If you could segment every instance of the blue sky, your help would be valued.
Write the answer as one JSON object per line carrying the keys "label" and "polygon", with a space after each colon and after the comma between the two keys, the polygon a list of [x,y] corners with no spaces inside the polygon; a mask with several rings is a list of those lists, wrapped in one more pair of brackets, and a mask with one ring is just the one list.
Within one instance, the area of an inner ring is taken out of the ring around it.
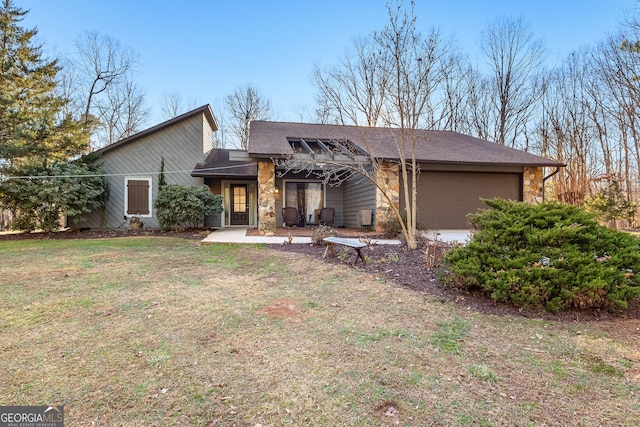
{"label": "blue sky", "polygon": [[[300,121],[299,111],[314,108],[314,92],[311,77],[314,64],[334,65],[355,36],[365,35],[382,28],[387,20],[385,0],[348,0],[298,1],[187,0],[179,1],[153,0],[109,0],[105,2],[81,0],[14,0],[18,7],[31,10],[23,25],[38,28],[40,40],[49,52],[64,54],[73,53],[75,40],[86,30],[112,36],[141,55],[137,81],[145,89],[152,112],[151,126],[161,121],[160,106],[164,94],[178,92],[189,105],[213,104],[214,111],[222,105],[223,98],[239,87],[251,83],[272,102],[277,120]],[[445,36],[455,38],[462,52],[475,59],[478,55],[481,30],[491,21],[504,16],[523,17],[530,25],[535,36],[544,40],[551,52],[550,65],[560,62],[570,52],[586,45],[592,45],[614,31],[625,16],[631,14],[638,6],[638,0],[507,0],[469,1],[417,0],[418,27],[425,33],[435,26]]]}

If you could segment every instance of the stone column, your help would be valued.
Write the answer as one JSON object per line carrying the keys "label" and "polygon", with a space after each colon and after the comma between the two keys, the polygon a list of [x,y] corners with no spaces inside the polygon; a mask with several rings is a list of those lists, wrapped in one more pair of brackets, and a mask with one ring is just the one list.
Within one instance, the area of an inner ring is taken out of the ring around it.
{"label": "stone column", "polygon": [[275,198],[275,165],[270,161],[260,161],[258,164],[258,230],[264,234],[269,235],[275,233],[276,225]]}
{"label": "stone column", "polygon": [[543,203],[543,168],[539,167],[525,167],[523,174],[523,201],[532,204]]}
{"label": "stone column", "polygon": [[382,222],[390,215],[392,215],[391,205],[383,193],[380,188],[382,188],[391,200],[391,202],[397,209],[399,206],[400,177],[400,166],[396,164],[386,162],[381,164],[381,168],[377,172],[377,180],[380,187],[376,189],[376,229],[380,231]]}

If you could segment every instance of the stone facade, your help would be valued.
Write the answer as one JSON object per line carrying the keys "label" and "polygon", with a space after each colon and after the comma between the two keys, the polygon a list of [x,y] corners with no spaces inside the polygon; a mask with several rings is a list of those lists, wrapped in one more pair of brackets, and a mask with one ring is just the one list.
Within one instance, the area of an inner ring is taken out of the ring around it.
{"label": "stone facade", "polygon": [[258,229],[265,235],[274,234],[276,227],[276,209],[275,186],[275,165],[269,161],[260,161],[258,164]]}
{"label": "stone facade", "polygon": [[525,167],[523,174],[523,201],[532,204],[542,203],[544,201],[543,176],[543,168],[539,167]]}
{"label": "stone facade", "polygon": [[391,213],[391,205],[381,190],[382,187],[395,207],[399,208],[400,174],[400,166],[396,164],[386,162],[381,164],[377,177],[379,188],[376,189],[376,210],[375,214],[376,220],[376,228],[379,229],[382,223]]}

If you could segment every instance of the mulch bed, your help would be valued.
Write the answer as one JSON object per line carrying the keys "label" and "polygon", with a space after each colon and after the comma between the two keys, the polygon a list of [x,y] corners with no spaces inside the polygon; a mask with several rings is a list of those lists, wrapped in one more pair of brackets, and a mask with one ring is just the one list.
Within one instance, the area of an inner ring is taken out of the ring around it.
{"label": "mulch bed", "polygon": [[373,275],[387,278],[401,286],[420,292],[428,293],[443,302],[451,302],[468,309],[487,314],[503,316],[511,315],[568,322],[579,321],[602,321],[626,318],[640,318],[640,301],[631,304],[626,311],[613,310],[609,311],[599,310],[571,310],[558,313],[525,310],[506,304],[495,302],[482,293],[466,291],[455,287],[440,284],[437,279],[435,270],[427,267],[425,258],[424,245],[414,250],[410,250],[404,245],[399,246],[379,244],[373,244],[362,250],[362,254],[368,258],[368,262],[363,265],[360,261],[352,266],[356,256],[354,249],[344,250],[344,257],[330,257],[323,259],[325,247],[305,244],[292,244],[288,245],[272,245],[275,250],[301,253],[311,256],[319,261],[343,265],[347,268],[354,268]]}
{"label": "mulch bed", "polygon": [[[429,294],[443,302],[452,302],[467,309],[494,315],[514,315],[527,317],[570,322],[575,321],[600,321],[627,318],[640,319],[640,301],[632,303],[626,311],[609,310],[575,310],[556,313],[523,310],[506,304],[496,303],[480,292],[471,292],[438,283],[435,270],[427,267],[425,260],[424,245],[412,251],[405,246],[375,244],[375,240],[383,237],[374,231],[368,232],[358,229],[339,229],[340,237],[359,237],[370,238],[373,244],[363,249],[362,254],[369,260],[365,265],[359,261],[354,267],[356,252],[352,249],[344,250],[343,256],[323,258],[325,247],[306,244],[268,245],[274,250],[306,254],[320,262],[324,262],[343,265],[347,268],[354,268],[372,275],[389,279],[400,286]],[[137,236],[158,236],[182,238],[192,240],[201,240],[209,234],[211,230],[190,230],[179,232],[165,232],[149,229],[132,230],[108,230],[66,231],[55,233],[14,233],[0,234],[0,241],[26,240],[111,238]],[[310,236],[311,228],[277,228],[276,236]],[[257,230],[249,230],[248,234],[257,233]]]}
{"label": "mulch bed", "polygon": [[189,230],[178,232],[174,231],[164,232],[157,229],[123,229],[121,230],[88,230],[82,231],[72,230],[56,232],[11,233],[0,233],[0,241],[29,240],[73,239],[83,239],[112,238],[138,236],[158,236],[182,238],[192,240],[203,240],[212,230]]}

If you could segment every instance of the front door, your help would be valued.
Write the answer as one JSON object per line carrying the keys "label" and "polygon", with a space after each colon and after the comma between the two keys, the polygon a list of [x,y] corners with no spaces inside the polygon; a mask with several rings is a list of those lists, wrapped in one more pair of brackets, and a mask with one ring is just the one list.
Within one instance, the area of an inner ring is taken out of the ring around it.
{"label": "front door", "polygon": [[230,184],[231,201],[230,199],[231,212],[230,225],[249,225],[249,210],[248,187],[246,184]]}

